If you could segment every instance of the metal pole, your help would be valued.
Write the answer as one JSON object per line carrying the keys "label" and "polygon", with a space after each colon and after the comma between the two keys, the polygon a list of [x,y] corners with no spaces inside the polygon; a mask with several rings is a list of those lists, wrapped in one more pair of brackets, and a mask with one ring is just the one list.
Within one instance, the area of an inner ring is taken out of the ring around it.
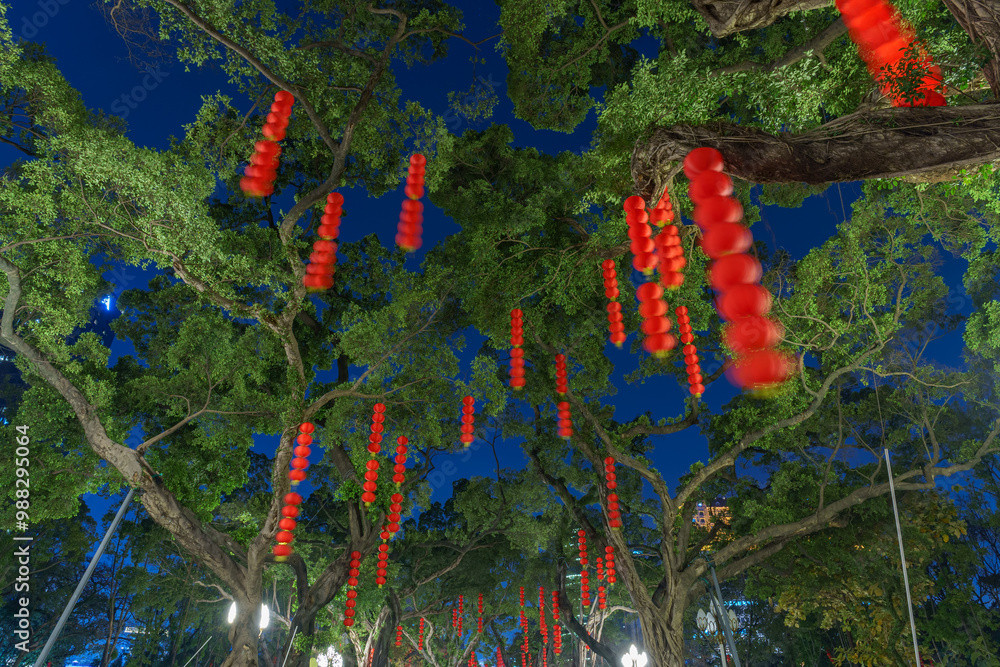
{"label": "metal pole", "polygon": [[894,481],[892,472],[889,452],[886,447],[885,454],[891,495],[900,554],[902,566],[902,570],[911,630],[913,646],[917,667],[921,666],[912,602],[908,580],[907,567],[902,539],[900,522],[894,487]]}
{"label": "metal pole", "polygon": [[293,628],[293,630],[289,642],[289,648],[283,661],[281,667],[285,667],[285,665],[292,649],[294,638],[297,632],[297,626]]}
{"label": "metal pole", "polygon": [[188,664],[197,656],[207,643],[211,640],[212,636],[210,636],[201,646],[191,658],[187,661],[183,667],[187,667]]}
{"label": "metal pole", "polygon": [[724,629],[726,638],[731,650],[736,667],[741,667],[741,662],[738,655],[734,638],[729,623],[728,616],[723,605],[723,598],[714,567],[710,565],[712,578],[717,598],[717,605],[719,609],[720,622]]}
{"label": "metal pole", "polygon": [[63,612],[35,662],[33,667],[40,667],[45,664],[47,657],[54,645],[75,605],[110,541],[112,535],[126,512],[127,507],[135,492],[135,488],[130,488],[117,514],[110,524],[103,539],[93,557],[81,580],[76,588]]}

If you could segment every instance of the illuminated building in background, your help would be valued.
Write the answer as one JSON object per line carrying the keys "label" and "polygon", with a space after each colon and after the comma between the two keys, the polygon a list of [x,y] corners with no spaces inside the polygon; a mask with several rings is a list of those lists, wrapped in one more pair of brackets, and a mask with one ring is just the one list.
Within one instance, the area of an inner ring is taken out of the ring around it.
{"label": "illuminated building in background", "polygon": [[708,505],[698,502],[693,519],[694,524],[709,530],[716,520],[728,525],[730,514],[728,507],[724,505]]}

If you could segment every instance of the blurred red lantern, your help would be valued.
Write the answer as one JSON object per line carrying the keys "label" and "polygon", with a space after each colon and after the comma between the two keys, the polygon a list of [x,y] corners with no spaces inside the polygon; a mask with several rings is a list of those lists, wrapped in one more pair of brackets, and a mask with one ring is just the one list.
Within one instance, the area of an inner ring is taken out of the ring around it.
{"label": "blurred red lantern", "polygon": [[714,260],[730,254],[744,253],[752,246],[752,235],[749,229],[739,224],[733,223],[719,223],[707,229],[702,237],[701,246],[706,255]]}
{"label": "blurred red lantern", "polygon": [[703,231],[717,224],[726,223],[739,223],[743,217],[743,208],[737,200],[727,196],[714,196],[701,200],[695,207],[691,217]]}
{"label": "blurred red lantern", "polygon": [[743,253],[724,255],[712,263],[709,276],[712,287],[718,292],[725,292],[738,285],[759,283],[762,276],[762,269],[758,260],[751,256]]}
{"label": "blurred red lantern", "polygon": [[422,205],[418,200],[424,195],[424,178],[426,159],[423,155],[415,154],[411,156],[408,172],[407,183],[404,191],[409,200],[404,202],[397,230],[396,242],[405,252],[413,252],[421,247],[422,219]]}
{"label": "blurred red lantern", "polygon": [[696,204],[716,196],[729,196],[733,191],[733,185],[731,179],[720,171],[706,170],[692,178],[689,187],[689,197]]}
{"label": "blurred red lantern", "polygon": [[783,333],[779,324],[767,318],[758,316],[736,318],[723,329],[723,342],[737,354],[741,355],[753,350],[760,350],[776,346],[780,341]]}
{"label": "blurred red lantern", "polygon": [[741,317],[766,315],[770,309],[772,301],[770,293],[760,285],[752,284],[743,284],[734,286],[719,297],[717,301],[717,306],[721,317],[729,322]]}
{"label": "blurred red lantern", "polygon": [[793,369],[793,363],[790,355],[773,349],[764,349],[751,351],[736,359],[728,373],[732,382],[739,387],[759,392],[766,392],[774,389],[788,378]]}
{"label": "blurred red lantern", "polygon": [[706,171],[712,171],[721,172],[724,166],[722,154],[718,150],[708,147],[702,147],[690,151],[686,156],[683,162],[683,167],[685,174],[688,178],[693,180],[696,176]]}

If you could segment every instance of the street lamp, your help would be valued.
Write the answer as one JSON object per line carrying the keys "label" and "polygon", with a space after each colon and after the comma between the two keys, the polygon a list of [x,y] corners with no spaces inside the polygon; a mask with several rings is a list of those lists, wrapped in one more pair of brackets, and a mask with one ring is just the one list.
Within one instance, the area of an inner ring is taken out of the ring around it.
{"label": "street lamp", "polygon": [[[726,654],[724,640],[724,633],[718,621],[712,611],[706,611],[699,609],[696,618],[696,624],[699,630],[709,637],[714,637],[718,643],[723,666],[727,664]],[[739,620],[734,611],[729,609],[727,615],[730,628],[734,633],[738,628]]]}
{"label": "street lamp", "polygon": [[630,646],[629,653],[622,656],[622,661],[623,667],[646,667],[648,660],[645,652],[639,654],[634,644]]}
{"label": "street lamp", "polygon": [[[269,611],[266,605],[262,603],[261,608],[261,612],[259,624],[259,628],[261,631],[269,625]],[[234,621],[237,614],[237,606],[235,600],[231,605],[228,612],[227,621],[231,625]]]}

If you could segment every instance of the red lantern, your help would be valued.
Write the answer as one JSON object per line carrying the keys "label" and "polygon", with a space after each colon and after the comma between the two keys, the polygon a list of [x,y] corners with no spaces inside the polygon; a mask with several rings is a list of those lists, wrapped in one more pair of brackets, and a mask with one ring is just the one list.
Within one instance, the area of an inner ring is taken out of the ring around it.
{"label": "red lantern", "polygon": [[762,269],[760,263],[754,257],[741,253],[722,256],[712,263],[709,272],[710,283],[717,292],[726,292],[738,285],[753,284],[759,283],[762,276]]}
{"label": "red lantern", "polygon": [[422,154],[413,154],[410,159],[405,193],[410,201],[404,201],[397,230],[396,242],[405,252],[413,252],[421,247],[422,219],[423,205],[418,201],[424,194],[424,178],[426,159]]}
{"label": "red lantern", "polygon": [[720,171],[710,170],[702,172],[694,177],[691,181],[689,187],[689,197],[696,204],[715,196],[729,196],[733,191],[733,185],[731,179]]}
{"label": "red lantern", "polygon": [[703,200],[695,206],[692,217],[698,226],[704,231],[715,225],[725,223],[739,223],[743,217],[743,208],[737,200],[726,196],[714,196]]}
{"label": "red lantern", "polygon": [[[649,216],[645,211],[645,204],[641,197],[629,197],[625,202],[626,221],[629,226],[629,236],[632,241],[631,248],[633,255],[633,267],[646,274],[651,274],[657,263],[653,244],[650,239],[651,231],[648,225]],[[639,206],[635,207],[635,200],[638,200]]]}
{"label": "red lantern", "polygon": [[720,315],[724,320],[731,321],[743,317],[766,315],[770,309],[772,301],[770,293],[760,285],[752,284],[742,284],[734,286],[719,297],[717,304]]}
{"label": "red lantern", "polygon": [[696,176],[706,171],[710,171],[721,172],[724,166],[722,154],[718,150],[708,147],[702,147],[693,150],[688,153],[683,162],[683,167],[685,174],[688,178],[693,180]]}
{"label": "red lantern", "polygon": [[471,396],[467,396],[462,399],[463,404],[462,411],[462,433],[460,437],[461,442],[467,447],[474,441],[474,398]]}
{"label": "red lantern", "polygon": [[555,354],[556,378],[556,392],[560,395],[565,395],[568,391],[568,383],[566,365],[566,357],[562,354]]}
{"label": "red lantern", "polygon": [[609,300],[607,307],[610,336],[609,340],[620,349],[626,338],[622,321],[621,304],[616,301],[619,293],[614,259],[607,259],[602,264],[602,269],[606,296]]}
{"label": "red lantern", "polygon": [[773,349],[762,349],[748,352],[744,355],[738,358],[728,372],[731,380],[735,385],[765,395],[773,391],[790,376],[793,369],[793,362],[789,355]]}
{"label": "red lantern", "polygon": [[701,243],[702,249],[709,258],[716,259],[735,253],[744,253],[752,246],[752,235],[749,229],[739,224],[733,223],[719,223],[707,229],[702,238]]}
{"label": "red lantern", "polygon": [[511,340],[510,385],[516,392],[525,386],[524,371],[523,349],[520,347],[523,343],[523,313],[521,309],[516,308],[511,310]]}
{"label": "red lantern", "polygon": [[775,347],[781,341],[782,329],[775,321],[762,317],[743,317],[733,320],[723,331],[723,342],[738,355],[742,355],[750,351]]}
{"label": "red lantern", "polygon": [[569,401],[562,401],[557,404],[558,428],[558,433],[559,437],[569,440],[573,435],[571,408]]}
{"label": "red lantern", "polygon": [[[640,315],[648,321],[655,318],[661,318],[666,313],[667,305],[662,299],[663,290],[656,282],[649,282],[641,285],[637,288],[636,295],[641,304],[639,310]],[[669,321],[657,319],[649,326],[645,326],[644,331],[656,331],[644,339],[644,346],[647,351],[659,357],[665,356],[672,349],[676,346],[676,339],[666,332],[670,327]]]}

